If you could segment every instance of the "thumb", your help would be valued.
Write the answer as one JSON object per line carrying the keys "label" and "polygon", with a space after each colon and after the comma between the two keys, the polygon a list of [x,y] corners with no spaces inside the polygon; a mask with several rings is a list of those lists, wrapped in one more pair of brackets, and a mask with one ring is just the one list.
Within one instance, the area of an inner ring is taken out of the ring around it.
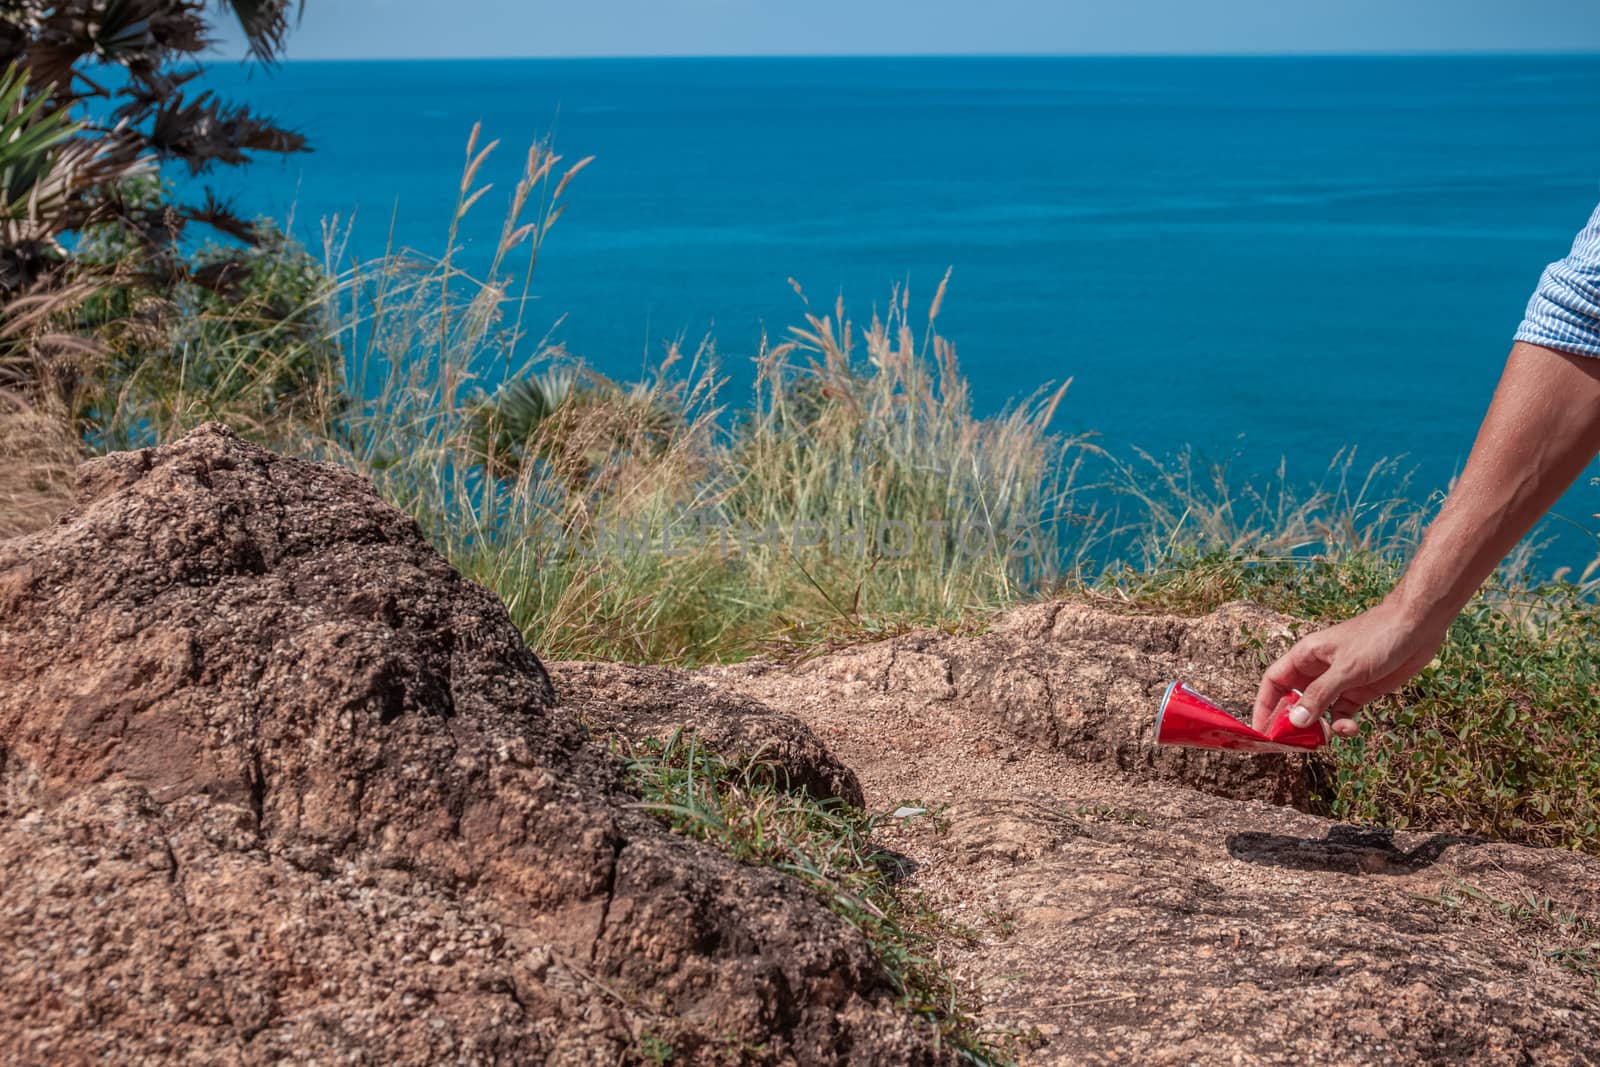
{"label": "thumb", "polygon": [[1327,670],[1304,688],[1300,699],[1290,712],[1290,723],[1298,728],[1308,726],[1324,716],[1340,697],[1349,680],[1346,672],[1342,670],[1338,662],[1331,663]]}

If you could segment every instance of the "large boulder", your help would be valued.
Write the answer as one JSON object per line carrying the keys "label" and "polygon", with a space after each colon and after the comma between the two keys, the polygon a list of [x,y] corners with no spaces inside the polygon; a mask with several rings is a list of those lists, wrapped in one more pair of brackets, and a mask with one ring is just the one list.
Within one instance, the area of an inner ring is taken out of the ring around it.
{"label": "large boulder", "polygon": [[929,1029],[901,1013],[864,940],[790,877],[733,863],[707,846],[676,836],[630,804],[615,763],[573,717],[554,707],[551,683],[494,596],[459,577],[367,483],[336,467],[282,458],[210,425],[165,448],[105,457],[82,468],[77,506],[50,529],[0,544],[0,1062],[16,1063],[196,1061],[619,1063],[674,1050],[681,1062],[932,1063],[948,1057]]}

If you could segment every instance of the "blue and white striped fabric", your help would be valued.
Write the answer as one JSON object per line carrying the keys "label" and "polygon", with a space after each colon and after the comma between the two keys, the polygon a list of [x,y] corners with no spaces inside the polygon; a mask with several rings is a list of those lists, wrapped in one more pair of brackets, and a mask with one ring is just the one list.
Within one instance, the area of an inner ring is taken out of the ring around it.
{"label": "blue and white striped fabric", "polygon": [[1514,339],[1565,352],[1600,357],[1600,207],[1586,226],[1578,235],[1567,257],[1549,265],[1542,274],[1538,287],[1528,305],[1523,322]]}

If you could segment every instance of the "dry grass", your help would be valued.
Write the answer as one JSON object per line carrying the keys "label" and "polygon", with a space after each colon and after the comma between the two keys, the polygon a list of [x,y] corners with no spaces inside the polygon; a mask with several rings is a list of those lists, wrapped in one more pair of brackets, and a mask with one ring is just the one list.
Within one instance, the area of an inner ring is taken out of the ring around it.
{"label": "dry grass", "polygon": [[1164,561],[1180,554],[1219,554],[1264,559],[1321,557],[1326,559],[1361,553],[1408,554],[1420,540],[1430,509],[1410,495],[1410,474],[1391,458],[1360,465],[1353,449],[1338,450],[1317,480],[1305,485],[1281,460],[1274,475],[1264,480],[1240,479],[1226,465],[1201,463],[1188,449],[1166,463],[1139,451],[1133,464],[1112,459],[1115,491],[1132,502],[1134,533],[1130,563],[1140,570],[1160,570]]}
{"label": "dry grass", "polygon": [[72,504],[76,467],[85,454],[81,443],[60,416],[43,413],[16,392],[0,390],[0,539],[25,534],[47,526]]}
{"label": "dry grass", "polygon": [[[1044,392],[991,419],[975,417],[953,347],[934,330],[943,285],[915,330],[909,295],[902,291],[859,327],[842,305],[814,313],[780,342],[760,344],[751,399],[730,413],[713,343],[667,350],[651,375],[635,385],[579,391],[513,442],[493,422],[494,405],[511,383],[573,364],[565,352],[525,323],[529,278],[576,167],[539,148],[530,153],[486,275],[468,275],[454,243],[463,216],[485,196],[475,179],[492,145],[479,148],[476,133],[470,144],[449,246],[438,259],[401,249],[342,271],[330,317],[346,359],[340,387],[290,428],[245,426],[283,448],[343,463],[371,478],[386,497],[413,514],[458,568],[497,591],[536,648],[550,655],[691,663],[740,656],[785,640],[914,621],[943,623],[1010,600],[1058,577],[1054,515],[1070,501],[1085,445],[1054,437],[1048,427],[1065,388]],[[217,410],[195,397],[159,422],[163,437]]]}

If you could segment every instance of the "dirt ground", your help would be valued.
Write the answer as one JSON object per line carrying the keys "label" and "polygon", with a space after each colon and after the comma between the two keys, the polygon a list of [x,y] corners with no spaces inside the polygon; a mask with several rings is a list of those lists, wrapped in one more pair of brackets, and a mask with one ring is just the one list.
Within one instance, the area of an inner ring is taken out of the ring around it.
{"label": "dirt ground", "polygon": [[[1194,620],[1139,620],[1077,607],[1030,608],[983,637],[915,635],[833,654],[795,668],[755,665],[714,668],[699,677],[800,717],[858,777],[870,809],[929,808],[884,830],[883,842],[909,859],[908,891],[922,894],[968,933],[944,945],[959,974],[979,989],[985,1026],[1014,1038],[1024,1064],[1350,1063],[1437,1062],[1574,1064],[1600,1062],[1600,1000],[1597,996],[1600,944],[1600,863],[1586,856],[1440,835],[1382,831],[1341,825],[1278,803],[1215,794],[1252,791],[1257,775],[1194,764],[1165,765],[1147,738],[1156,694],[1165,675],[1211,673],[1209,688],[1237,695],[1251,680],[1248,656],[1219,666],[1215,648],[1239,637],[1239,613]],[[997,657],[1015,677],[1034,677],[1044,702],[994,699]]]}

